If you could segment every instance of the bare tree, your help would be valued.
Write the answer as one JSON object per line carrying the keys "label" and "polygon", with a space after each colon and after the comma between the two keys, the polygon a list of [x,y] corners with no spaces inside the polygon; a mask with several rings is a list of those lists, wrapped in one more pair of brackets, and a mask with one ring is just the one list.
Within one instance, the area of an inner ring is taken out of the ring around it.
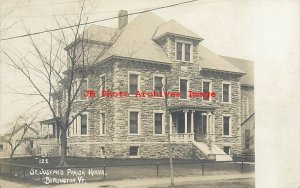
{"label": "bare tree", "polygon": [[[58,36],[49,31],[49,41],[42,41],[43,47],[48,43],[45,53],[32,36],[29,35],[29,31],[27,30],[30,42],[34,50],[31,54],[38,60],[38,64],[34,64],[31,60],[26,57],[18,55],[13,56],[4,50],[3,52],[10,61],[10,65],[21,72],[29,82],[36,92],[28,94],[41,97],[54,118],[55,123],[60,129],[60,154],[61,156],[59,166],[66,166],[67,146],[67,135],[68,129],[76,119],[79,116],[89,108],[93,107],[99,103],[100,95],[78,103],[77,99],[81,97],[86,92],[85,83],[85,79],[95,80],[98,76],[102,66],[98,64],[102,57],[115,42],[123,30],[118,30],[118,32],[113,33],[109,42],[100,48],[94,48],[87,30],[87,24],[88,19],[84,13],[84,3],[83,1],[75,28],[67,21],[70,26],[67,31],[65,26],[63,26],[56,20],[57,26],[60,28]],[[105,82],[100,84],[94,85],[95,92],[98,93],[102,85],[111,80],[118,71],[117,68],[106,74]],[[58,111],[53,104],[55,100],[59,100],[62,106]],[[70,44],[68,41],[69,32],[72,36]],[[130,58],[134,52],[129,50],[128,55]],[[63,48],[67,51],[66,55],[62,54]],[[124,61],[129,61],[129,57]]]}
{"label": "bare tree", "polygon": [[32,141],[35,137],[29,134],[30,130],[34,132],[36,131],[33,127],[34,124],[36,120],[36,116],[32,117],[28,116],[20,116],[12,123],[12,127],[4,137],[4,142],[8,143],[10,147],[11,151],[10,152],[10,159],[12,159],[16,151],[24,142],[28,141]]}

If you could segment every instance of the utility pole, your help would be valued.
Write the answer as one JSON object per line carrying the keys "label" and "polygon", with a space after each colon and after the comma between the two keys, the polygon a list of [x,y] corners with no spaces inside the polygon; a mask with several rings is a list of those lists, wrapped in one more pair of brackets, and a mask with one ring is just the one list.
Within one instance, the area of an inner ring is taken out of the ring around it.
{"label": "utility pole", "polygon": [[[173,164],[172,156],[171,139],[171,135],[172,125],[170,120],[169,122],[170,118],[167,118],[167,125],[168,123],[170,127],[168,133],[168,148],[170,164],[170,173],[171,187],[174,187],[174,181]],[[164,86],[165,94],[165,103],[166,113],[166,117],[171,116],[171,112],[168,109],[168,93],[167,95],[168,89],[167,80],[167,76],[165,73],[165,88]]]}

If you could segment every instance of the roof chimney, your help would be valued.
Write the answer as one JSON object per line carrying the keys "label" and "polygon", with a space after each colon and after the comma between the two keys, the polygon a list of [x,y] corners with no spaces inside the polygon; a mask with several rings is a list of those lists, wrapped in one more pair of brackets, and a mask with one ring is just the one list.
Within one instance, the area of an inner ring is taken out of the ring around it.
{"label": "roof chimney", "polygon": [[121,29],[127,25],[128,21],[128,11],[124,10],[120,10],[118,14],[118,28]]}

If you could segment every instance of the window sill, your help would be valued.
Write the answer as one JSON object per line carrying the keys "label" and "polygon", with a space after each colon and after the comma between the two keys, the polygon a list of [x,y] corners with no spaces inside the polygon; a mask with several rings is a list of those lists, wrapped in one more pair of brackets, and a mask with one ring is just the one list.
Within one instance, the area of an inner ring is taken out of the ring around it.
{"label": "window sill", "polygon": [[176,62],[181,63],[194,63],[192,61],[188,61],[180,60],[175,60]]}
{"label": "window sill", "polygon": [[141,156],[129,156],[129,158],[141,158]]}
{"label": "window sill", "polygon": [[232,104],[232,102],[223,102],[222,100],[222,104]]}
{"label": "window sill", "polygon": [[223,138],[233,138],[233,136],[231,135],[222,135]]}

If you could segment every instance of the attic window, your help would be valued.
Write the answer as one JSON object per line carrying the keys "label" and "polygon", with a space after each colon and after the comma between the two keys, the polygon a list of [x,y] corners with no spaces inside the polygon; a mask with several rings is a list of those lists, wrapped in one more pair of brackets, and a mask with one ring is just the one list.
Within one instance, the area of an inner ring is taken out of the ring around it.
{"label": "attic window", "polygon": [[181,61],[190,62],[191,60],[191,48],[192,50],[191,46],[192,46],[190,43],[176,42],[176,59],[177,61]]}

